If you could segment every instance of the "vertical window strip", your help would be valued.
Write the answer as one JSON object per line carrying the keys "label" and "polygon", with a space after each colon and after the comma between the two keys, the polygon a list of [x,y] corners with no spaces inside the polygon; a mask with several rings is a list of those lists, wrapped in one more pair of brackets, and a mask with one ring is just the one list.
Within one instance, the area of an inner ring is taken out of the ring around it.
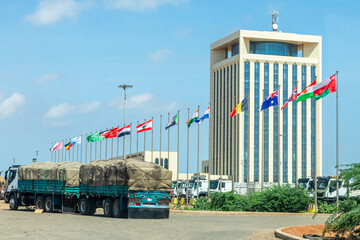
{"label": "vertical window strip", "polygon": [[[269,111],[270,110],[266,109],[263,114],[264,114],[264,181],[267,182],[269,181]],[[269,94],[269,63],[265,63],[264,66],[264,100]]]}
{"label": "vertical window strip", "polygon": [[[229,135],[231,135],[231,133],[229,131],[229,124],[230,120],[229,117],[226,117],[226,123],[227,121],[226,128],[226,134],[227,132],[226,139],[226,152],[227,150],[226,159],[227,157],[226,162],[227,162],[226,167],[226,175],[230,175],[229,172],[229,161],[230,157],[229,150],[231,145],[229,143]],[[224,116],[228,116],[229,108],[231,104],[229,96],[231,95],[229,92],[230,87],[231,83],[229,76],[229,67],[227,67],[227,85],[226,89],[227,93],[226,110]]]}
{"label": "vertical window strip", "polygon": [[[244,161],[243,159],[244,165],[244,182],[247,182],[247,174],[248,176],[247,170],[248,160],[247,162],[248,156],[248,131],[248,111],[245,111],[244,114]],[[244,74],[245,85],[244,90],[244,97],[248,96],[249,95],[250,85],[250,62],[245,62],[244,64],[245,69]],[[248,99],[248,102],[250,102],[250,99]]]}
{"label": "vertical window strip", "polygon": [[[315,98],[311,98],[311,176],[314,177],[315,177],[315,133],[315,120],[316,116],[315,109]],[[315,80],[316,76],[315,77],[316,72],[316,68],[317,67],[313,66],[311,68],[311,82],[313,82]]]}
{"label": "vertical window strip", "polygon": [[[278,182],[279,181],[278,164],[279,159],[278,158],[278,135],[279,131],[278,120],[278,107],[274,107],[273,110],[273,124],[274,128],[273,143],[273,180],[274,182]],[[274,82],[273,89],[274,91],[279,88],[278,87],[279,83],[278,78],[278,64],[274,64],[273,70],[274,68],[273,79],[273,84]]]}
{"label": "vertical window strip", "polygon": [[[238,176],[239,176],[238,174],[239,170],[238,165],[238,153],[237,138],[238,134],[237,133],[237,124],[238,118],[234,119],[234,130],[235,134],[234,136],[235,154],[235,173],[236,181],[239,181]],[[237,66],[235,63],[234,68],[234,88],[235,104],[237,104],[238,103],[237,94],[236,82],[237,78],[236,79],[237,70]]]}
{"label": "vertical window strip", "polygon": [[221,171],[222,169],[222,174],[225,175],[225,169],[226,157],[225,159],[226,153],[226,146],[225,148],[227,142],[226,135],[225,121],[226,121],[225,117],[226,107],[226,100],[225,96],[226,88],[226,74],[225,69],[224,67],[223,74],[223,103],[222,107],[223,111],[222,118],[223,139],[222,144],[222,161],[221,166],[222,164]]}
{"label": "vertical window strip", "polygon": [[[301,128],[302,130],[301,135],[302,133],[301,142],[301,147],[302,151],[301,155],[302,167],[302,178],[308,177],[306,176],[307,164],[306,166],[307,141],[306,136],[307,138],[306,129],[307,131],[306,117],[307,119],[306,106],[306,101],[302,101],[301,104],[302,117],[301,118]],[[302,89],[306,88],[307,85],[306,80],[307,76],[306,78],[307,73],[305,64],[302,67]]]}
{"label": "vertical window strip", "polygon": [[259,181],[259,130],[259,113],[260,105],[259,101],[260,95],[259,97],[260,91],[260,63],[256,61],[255,66],[255,82],[254,91],[255,99],[254,97],[255,102],[254,107],[254,154],[254,181]]}
{"label": "vertical window strip", "polygon": [[[297,105],[294,100],[292,103],[292,166],[293,164],[292,173],[292,183],[296,183],[297,179],[297,171],[296,173],[297,165],[297,160],[296,162],[297,156]],[[297,85],[297,65],[293,65],[292,68],[292,89],[294,89]],[[302,90],[298,89],[297,89],[298,94]]]}
{"label": "vertical window strip", "polygon": [[[232,177],[234,177],[233,162],[233,154],[232,156],[233,148],[233,127],[232,125],[233,119],[229,119],[230,128],[229,126],[230,132],[229,131],[230,137],[229,151],[230,157],[229,156],[230,164],[229,170]],[[229,108],[227,109],[231,109],[233,107],[233,104],[231,104],[233,101],[233,95],[234,97],[233,90],[233,65],[231,65],[230,68],[230,100],[228,103]],[[229,110],[228,112],[229,114],[231,110]]]}
{"label": "vertical window strip", "polygon": [[[283,111],[283,183],[288,183],[288,108],[285,108],[281,111]],[[287,100],[289,96],[288,89],[288,65],[284,63],[283,68],[283,102],[285,103]]]}
{"label": "vertical window strip", "polygon": [[[212,107],[213,111],[211,119],[213,122],[213,151],[212,168],[213,172],[215,170],[214,165],[216,153],[215,144],[216,144],[215,141],[217,141],[215,137],[215,130],[217,127],[216,123],[215,122],[215,116],[217,115],[216,108],[217,105],[216,104],[215,105],[217,96],[216,93],[216,73],[214,70],[213,77],[214,81],[213,82],[213,93],[214,99],[213,97]],[[209,165],[210,167],[210,163],[209,161]]]}

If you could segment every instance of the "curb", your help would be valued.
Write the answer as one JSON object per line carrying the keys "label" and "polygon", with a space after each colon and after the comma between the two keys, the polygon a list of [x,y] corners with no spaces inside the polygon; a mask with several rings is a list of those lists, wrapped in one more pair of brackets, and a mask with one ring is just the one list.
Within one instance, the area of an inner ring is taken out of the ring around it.
{"label": "curb", "polygon": [[275,236],[278,238],[280,238],[284,240],[302,240],[305,238],[300,237],[287,233],[286,233],[281,230],[285,228],[281,228],[276,230],[275,231]]}
{"label": "curb", "polygon": [[[245,215],[266,216],[309,216],[313,217],[315,215],[312,213],[292,213],[272,212],[246,212],[226,211],[203,211],[183,210],[170,210],[170,214],[178,215],[219,215],[228,216]],[[330,216],[330,214],[317,214],[317,216]]]}

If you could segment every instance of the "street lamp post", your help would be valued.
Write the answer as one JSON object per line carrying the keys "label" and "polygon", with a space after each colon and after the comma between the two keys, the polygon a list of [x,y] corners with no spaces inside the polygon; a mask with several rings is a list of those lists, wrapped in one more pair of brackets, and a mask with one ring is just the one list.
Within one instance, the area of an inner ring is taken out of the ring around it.
{"label": "street lamp post", "polygon": [[[124,128],[126,125],[126,90],[127,88],[131,88],[134,86],[132,85],[119,85],[118,87],[123,89],[124,91]],[[124,135],[123,144],[123,159],[125,159],[125,137]]]}

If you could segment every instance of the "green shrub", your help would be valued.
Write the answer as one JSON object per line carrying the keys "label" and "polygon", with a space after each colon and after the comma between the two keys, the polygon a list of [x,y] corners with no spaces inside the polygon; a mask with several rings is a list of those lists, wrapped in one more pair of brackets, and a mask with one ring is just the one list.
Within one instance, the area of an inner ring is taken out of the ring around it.
{"label": "green shrub", "polygon": [[194,207],[198,210],[234,211],[244,211],[267,212],[299,212],[307,209],[312,200],[302,188],[286,186],[275,186],[262,191],[246,195],[240,195],[233,192],[221,193],[213,193],[210,197],[210,202],[206,197],[199,198]]}
{"label": "green shrub", "polygon": [[336,210],[336,203],[330,203],[330,204],[326,202],[320,201],[318,203],[318,213],[333,214]]}

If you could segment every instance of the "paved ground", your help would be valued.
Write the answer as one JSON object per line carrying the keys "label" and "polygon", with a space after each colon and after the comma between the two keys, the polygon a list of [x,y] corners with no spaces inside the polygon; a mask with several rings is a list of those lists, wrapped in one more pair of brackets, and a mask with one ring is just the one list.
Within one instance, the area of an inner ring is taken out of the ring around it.
{"label": "paved ground", "polygon": [[98,214],[94,216],[83,216],[75,214],[46,213],[38,214],[28,210],[11,211],[6,209],[0,209],[0,239],[108,239],[198,239],[273,239],[270,233],[275,229],[286,226],[319,224],[323,224],[327,218],[323,216],[317,217],[313,220],[311,216],[283,215],[278,216],[274,215],[210,215],[188,214],[171,214],[170,219],[166,220],[139,220],[106,218]]}

